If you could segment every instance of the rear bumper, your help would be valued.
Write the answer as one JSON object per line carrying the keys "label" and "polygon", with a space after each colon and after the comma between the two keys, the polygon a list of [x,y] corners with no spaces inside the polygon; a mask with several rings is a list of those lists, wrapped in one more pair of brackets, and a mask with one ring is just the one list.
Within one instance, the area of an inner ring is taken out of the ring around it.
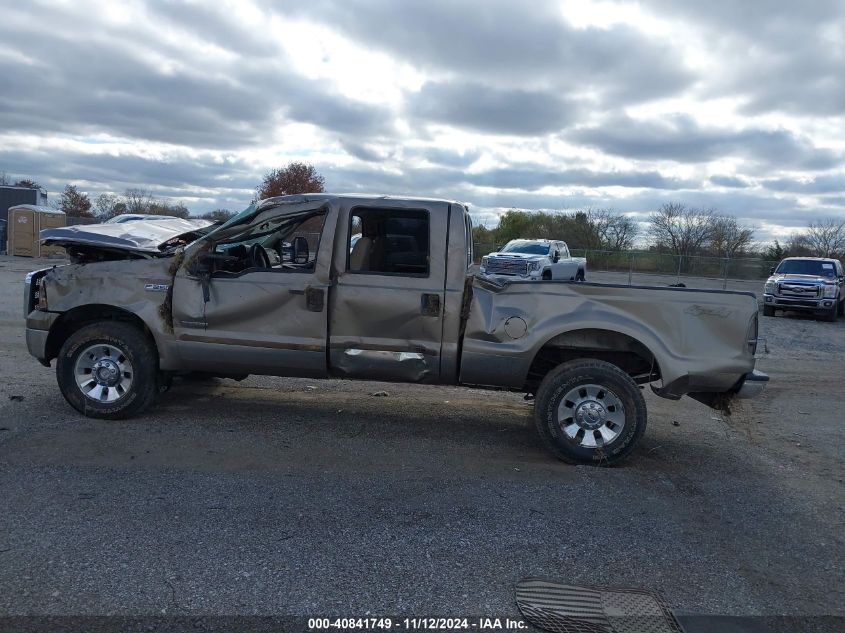
{"label": "rear bumper", "polygon": [[782,309],[797,310],[818,311],[831,310],[836,303],[837,298],[801,299],[787,298],[769,294],[763,294],[763,305]]}
{"label": "rear bumper", "polygon": [[769,376],[766,374],[755,369],[753,372],[745,375],[740,383],[740,386],[735,396],[740,399],[748,399],[756,397],[762,393],[769,381]]}

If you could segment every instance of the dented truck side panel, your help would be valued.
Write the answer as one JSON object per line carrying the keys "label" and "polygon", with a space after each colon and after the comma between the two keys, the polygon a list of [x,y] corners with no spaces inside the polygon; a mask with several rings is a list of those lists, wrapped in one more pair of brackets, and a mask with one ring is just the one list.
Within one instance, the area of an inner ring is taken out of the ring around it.
{"label": "dented truck side panel", "polygon": [[210,235],[185,249],[185,264],[179,267],[174,279],[173,317],[174,343],[185,370],[221,373],[224,362],[227,373],[314,377],[326,377],[328,373],[326,358],[327,312],[323,306],[329,286],[330,262],[332,258],[334,227],[337,221],[337,210],[322,202],[290,205],[259,214],[246,226],[256,226],[281,213],[289,216],[326,213],[314,271],[250,270],[238,275],[211,274],[207,281],[208,301],[204,298],[203,283],[194,263],[218,243],[224,242],[244,230],[235,228]]}
{"label": "dented truck side panel", "polygon": [[[476,279],[463,347],[460,379],[463,383],[500,386],[519,389],[525,386],[532,361],[546,344],[566,346],[580,331],[599,332],[594,348],[601,344],[601,332],[624,335],[639,343],[653,358],[663,380],[664,395],[672,397],[698,391],[727,391],[754,366],[753,352],[748,340],[758,310],[754,294],[670,288],[615,286],[602,284],[547,282],[540,284],[517,282],[502,286]],[[513,326],[513,320],[520,320],[520,326]]]}
{"label": "dented truck side panel", "polygon": [[[448,242],[434,237],[448,234],[449,204],[444,202],[358,199],[350,198],[339,201],[340,217],[334,262],[334,278],[329,297],[329,362],[332,375],[345,378],[361,378],[402,382],[438,383],[442,380],[440,374],[444,297],[446,279]],[[427,274],[410,276],[393,273],[351,271],[346,256],[351,217],[363,209],[373,209],[385,211],[410,211],[423,214],[429,223]]]}
{"label": "dented truck side panel", "polygon": [[181,361],[175,351],[162,309],[166,302],[172,279],[170,270],[172,258],[162,258],[123,260],[61,266],[54,267],[45,275],[48,309],[44,314],[50,315],[47,323],[35,323],[39,311],[33,311],[28,319],[27,326],[54,331],[57,325],[83,314],[85,320],[111,317],[115,310],[124,312],[138,319],[155,341],[161,370],[175,370],[181,366]]}

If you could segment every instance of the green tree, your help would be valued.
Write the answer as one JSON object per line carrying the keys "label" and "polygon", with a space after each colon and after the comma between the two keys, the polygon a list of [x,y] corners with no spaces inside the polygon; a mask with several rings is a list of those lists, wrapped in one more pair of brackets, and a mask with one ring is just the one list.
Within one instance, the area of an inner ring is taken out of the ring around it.
{"label": "green tree", "polygon": [[789,250],[785,247],[776,239],[773,244],[766,247],[764,254],[765,259],[775,261],[779,261],[789,256]]}

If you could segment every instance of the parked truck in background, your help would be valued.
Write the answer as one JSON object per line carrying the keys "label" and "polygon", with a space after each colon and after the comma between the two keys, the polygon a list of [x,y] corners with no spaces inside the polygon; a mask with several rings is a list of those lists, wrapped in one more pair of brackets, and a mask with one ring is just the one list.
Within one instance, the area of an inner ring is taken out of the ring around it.
{"label": "parked truck in background", "polygon": [[765,283],[763,298],[763,311],[765,316],[774,316],[777,309],[786,310],[809,311],[821,316],[828,321],[834,321],[845,313],[845,274],[842,263],[836,258],[790,257],[781,261],[777,267],[771,270],[771,275]]}
{"label": "parked truck in background", "polygon": [[[687,395],[713,406],[724,406],[733,397],[749,397],[761,391],[769,378],[754,370],[757,339],[757,301],[752,293],[560,282],[536,284],[518,279],[502,283],[473,275],[472,224],[464,205],[441,200],[311,194],[262,200],[207,234],[161,235],[163,242],[120,243],[107,235],[98,247],[96,230],[82,238],[67,233],[41,237],[68,249],[73,263],[28,274],[25,293],[26,337],[29,350],[44,366],[55,360],[58,384],[67,402],[85,415],[113,420],[139,414],[152,404],[170,376],[187,371],[234,377],[256,374],[458,385],[517,391],[535,395],[534,420],[542,440],[557,457],[573,463],[613,463],[627,456],[645,431],[647,414],[641,388],[650,384],[657,395],[675,400]],[[350,249],[353,234],[362,235]]]}
{"label": "parked truck in background", "polygon": [[572,257],[565,242],[558,240],[523,239],[510,240],[501,250],[482,257],[480,265],[480,274],[487,276],[508,279],[586,281],[586,259]]}

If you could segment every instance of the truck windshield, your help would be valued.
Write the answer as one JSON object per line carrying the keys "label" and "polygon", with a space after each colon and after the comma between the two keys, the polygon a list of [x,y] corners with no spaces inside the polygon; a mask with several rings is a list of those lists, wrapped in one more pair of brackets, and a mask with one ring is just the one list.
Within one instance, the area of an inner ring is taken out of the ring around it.
{"label": "truck windshield", "polygon": [[550,245],[545,243],[541,243],[522,241],[511,241],[499,252],[519,253],[537,255],[546,255],[549,253]]}
{"label": "truck windshield", "polygon": [[833,263],[814,260],[789,260],[781,262],[775,273],[782,274],[790,274],[807,275],[831,277],[835,277],[835,268]]}

